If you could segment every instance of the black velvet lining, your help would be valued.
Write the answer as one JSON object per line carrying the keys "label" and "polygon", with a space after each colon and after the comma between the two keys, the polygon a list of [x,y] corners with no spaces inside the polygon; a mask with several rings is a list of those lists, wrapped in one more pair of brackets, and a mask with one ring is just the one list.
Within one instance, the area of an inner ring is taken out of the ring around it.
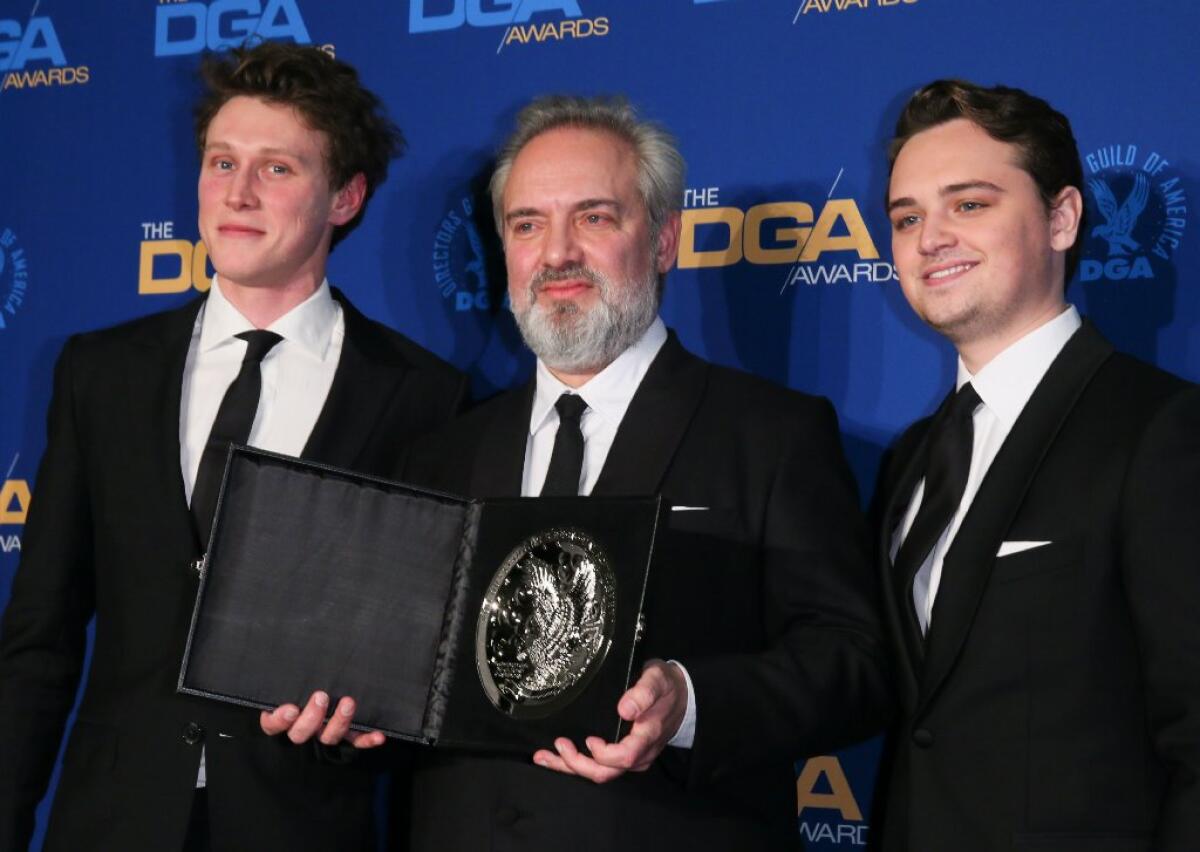
{"label": "black velvet lining", "polygon": [[285,702],[303,704],[314,689],[357,699],[357,724],[407,738],[423,738],[426,705],[440,644],[453,567],[459,558],[467,504],[452,498],[257,451],[239,450],[232,455],[181,680],[181,689],[267,709]]}

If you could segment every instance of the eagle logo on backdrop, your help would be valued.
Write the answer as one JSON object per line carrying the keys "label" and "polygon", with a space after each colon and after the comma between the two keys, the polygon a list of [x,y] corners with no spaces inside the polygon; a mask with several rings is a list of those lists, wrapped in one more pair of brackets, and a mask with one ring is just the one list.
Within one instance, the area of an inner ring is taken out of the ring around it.
{"label": "eagle logo on backdrop", "polygon": [[1134,144],[1119,144],[1100,147],[1084,157],[1090,223],[1085,235],[1084,259],[1080,263],[1079,277],[1082,282],[1154,280],[1173,265],[1173,256],[1185,233],[1187,208],[1186,188],[1169,159],[1157,151],[1148,151]]}
{"label": "eagle logo on backdrop", "polygon": [[16,234],[9,228],[3,228],[0,232],[0,331],[6,329],[23,304],[29,283],[28,262],[23,249],[18,243]]}
{"label": "eagle logo on backdrop", "polygon": [[456,312],[461,312],[490,309],[490,300],[485,247],[479,228],[474,219],[474,198],[470,195],[465,195],[445,213],[435,233],[432,255],[432,265],[434,280],[443,298],[450,302]]}
{"label": "eagle logo on backdrop", "polygon": [[1108,256],[1125,255],[1140,248],[1140,244],[1133,239],[1131,234],[1145,208],[1149,195],[1149,180],[1143,172],[1135,175],[1133,188],[1120,206],[1105,180],[1094,178],[1088,181],[1097,205],[1105,220],[1105,224],[1094,226],[1090,236],[1099,236],[1108,242]]}

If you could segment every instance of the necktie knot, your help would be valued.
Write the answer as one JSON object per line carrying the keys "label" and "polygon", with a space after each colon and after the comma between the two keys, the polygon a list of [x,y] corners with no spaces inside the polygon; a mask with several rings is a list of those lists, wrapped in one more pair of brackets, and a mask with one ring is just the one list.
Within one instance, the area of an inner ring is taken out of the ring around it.
{"label": "necktie knot", "polygon": [[579,424],[583,413],[589,407],[580,395],[564,392],[555,403],[555,408],[561,422]]}
{"label": "necktie knot", "polygon": [[957,421],[965,417],[971,417],[978,406],[982,404],[982,400],[969,381],[960,388],[951,402],[948,417]]}
{"label": "necktie knot", "polygon": [[242,364],[260,364],[273,347],[283,340],[282,336],[274,332],[263,330],[252,330],[237,334],[236,337],[247,342],[247,349]]}

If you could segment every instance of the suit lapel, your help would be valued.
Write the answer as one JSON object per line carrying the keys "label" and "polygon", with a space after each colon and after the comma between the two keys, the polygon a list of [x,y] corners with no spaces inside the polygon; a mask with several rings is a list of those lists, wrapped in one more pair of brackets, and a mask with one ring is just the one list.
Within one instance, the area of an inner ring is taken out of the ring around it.
{"label": "suit lapel", "polygon": [[406,363],[397,353],[383,345],[370,321],[349,303],[342,293],[334,289],[332,294],[342,307],[345,325],[345,335],[339,360],[329,393],[302,453],[304,458],[342,467],[353,467],[389,403],[412,372],[403,368]]}
{"label": "suit lapel", "polygon": [[613,443],[592,493],[596,495],[645,495],[659,492],[668,468],[703,395],[709,375],[708,365],[686,351],[671,332],[637,390],[619,427]]}
{"label": "suit lapel", "polygon": [[[937,412],[918,427],[920,433],[912,437],[906,455],[897,459],[898,472],[894,482],[887,490],[887,500],[882,513],[883,521],[878,532],[877,552],[879,556],[884,600],[889,610],[890,622],[896,627],[898,643],[904,665],[902,685],[907,699],[906,707],[915,704],[919,672],[921,668],[924,644],[911,595],[905,578],[899,577],[893,563],[891,552],[893,534],[902,521],[911,501],[913,493],[927,466],[929,428]],[[953,396],[949,394],[941,405],[946,405]]]}
{"label": "suit lapel", "polygon": [[1087,322],[1065,346],[1035,390],[992,463],[948,551],[926,641],[918,713],[927,705],[946,677],[958,657],[990,575],[998,548],[1007,532],[1040,465],[1062,425],[1097,369],[1110,355],[1113,347]]}
{"label": "suit lapel", "polygon": [[202,549],[187,502],[181,467],[180,427],[183,375],[197,315],[205,300],[199,297],[181,308],[162,315],[162,322],[147,326],[147,332],[134,340],[135,347],[149,349],[150,353],[139,353],[128,374],[129,400],[144,399],[150,412],[148,444],[154,461],[146,472],[146,480],[158,496],[153,504],[162,507],[161,523],[170,528],[168,534],[171,541],[192,541],[197,549]]}
{"label": "suit lapel", "polygon": [[531,377],[523,387],[503,395],[495,401],[496,410],[476,445],[469,492],[472,496],[484,498],[521,495],[525,459],[536,379]]}

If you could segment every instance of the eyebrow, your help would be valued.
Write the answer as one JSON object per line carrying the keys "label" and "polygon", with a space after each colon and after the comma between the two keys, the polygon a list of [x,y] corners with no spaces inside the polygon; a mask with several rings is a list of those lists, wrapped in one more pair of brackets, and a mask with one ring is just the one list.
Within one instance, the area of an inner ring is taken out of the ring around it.
{"label": "eyebrow", "polygon": [[[304,161],[305,157],[287,149],[278,147],[264,147],[251,152],[255,155],[260,156],[285,156],[300,161]],[[204,150],[206,153],[210,151],[229,151],[233,150],[233,146],[228,143],[220,141],[214,141],[216,142],[206,143]]]}
{"label": "eyebrow", "polygon": [[[943,197],[965,191],[981,189],[1002,193],[1006,192],[1003,188],[989,181],[981,180],[974,180],[947,185],[939,189],[939,195]],[[887,208],[888,213],[897,207],[916,206],[916,200],[910,197],[903,197],[889,201]]]}
{"label": "eyebrow", "polygon": [[[598,207],[610,207],[619,212],[623,206],[615,199],[597,197],[582,200],[571,206],[572,212],[577,212]],[[523,207],[512,210],[505,214],[504,219],[506,223],[516,219],[534,216],[543,215],[543,211],[534,207]]]}

